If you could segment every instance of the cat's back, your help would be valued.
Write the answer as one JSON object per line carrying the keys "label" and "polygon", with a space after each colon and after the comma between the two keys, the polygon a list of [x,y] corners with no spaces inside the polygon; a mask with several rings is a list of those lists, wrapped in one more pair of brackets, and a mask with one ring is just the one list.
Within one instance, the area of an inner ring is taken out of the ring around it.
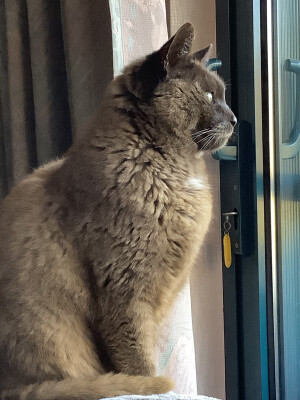
{"label": "cat's back", "polygon": [[51,266],[59,263],[60,259],[67,251],[72,251],[70,247],[60,231],[59,225],[55,214],[51,209],[51,200],[47,194],[46,185],[48,180],[51,175],[60,168],[64,161],[58,160],[45,165],[29,175],[15,187],[2,203],[0,209],[0,286],[8,288],[14,280],[16,288],[19,286],[29,289],[29,281],[33,288],[35,279],[40,290],[45,290],[44,285],[38,284],[42,276],[46,276],[51,274]]}
{"label": "cat's back", "polygon": [[46,201],[45,184],[50,175],[56,171],[61,167],[63,160],[58,160],[41,167],[28,176],[12,189],[10,193],[3,201],[0,205],[0,235],[1,239],[0,248],[2,254],[3,243],[7,243],[11,235],[14,235],[14,240],[23,235],[25,231],[29,233],[40,221]]}
{"label": "cat's back", "polygon": [[[40,168],[23,180],[20,184],[15,187],[3,202],[0,211],[0,302],[2,307],[0,315],[0,325],[6,332],[10,330],[4,326],[12,325],[22,320],[23,329],[41,323],[46,314],[50,319],[59,309],[60,316],[71,314],[70,310],[74,307],[87,312],[87,303],[89,299],[89,294],[85,284],[85,279],[76,251],[67,239],[61,230],[55,210],[55,199],[47,193],[47,183],[53,173],[59,170],[65,160],[58,160],[50,163]],[[5,319],[9,315],[9,319]]]}

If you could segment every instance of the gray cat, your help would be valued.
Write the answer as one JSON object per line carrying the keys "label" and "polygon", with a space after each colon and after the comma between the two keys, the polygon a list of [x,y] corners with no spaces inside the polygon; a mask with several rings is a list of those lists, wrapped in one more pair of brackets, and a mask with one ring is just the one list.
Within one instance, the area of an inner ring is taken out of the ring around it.
{"label": "gray cat", "polygon": [[13,189],[2,205],[0,215],[0,391],[2,400],[14,399],[41,400],[89,400],[133,393],[147,394],[167,392],[173,385],[168,378],[155,377],[154,352],[159,324],[168,313],[176,295],[188,279],[190,271],[211,219],[211,193],[201,152],[214,150],[225,145],[232,133],[236,118],[225,102],[224,85],[220,78],[206,68],[210,47],[197,53],[197,58],[190,54],[194,31],[188,22],[158,51],[132,64],[109,85],[98,115],[87,133],[73,145],[64,158],[41,167]]}

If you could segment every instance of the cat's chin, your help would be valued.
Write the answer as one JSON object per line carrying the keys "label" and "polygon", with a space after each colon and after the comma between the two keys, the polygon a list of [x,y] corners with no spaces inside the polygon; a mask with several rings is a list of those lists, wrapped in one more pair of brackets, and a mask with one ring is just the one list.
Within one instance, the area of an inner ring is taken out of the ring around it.
{"label": "cat's chin", "polygon": [[221,143],[217,146],[211,149],[212,151],[216,151],[221,149],[225,146],[226,146],[229,140],[232,135],[231,133],[230,135],[229,135],[223,139],[222,139]]}

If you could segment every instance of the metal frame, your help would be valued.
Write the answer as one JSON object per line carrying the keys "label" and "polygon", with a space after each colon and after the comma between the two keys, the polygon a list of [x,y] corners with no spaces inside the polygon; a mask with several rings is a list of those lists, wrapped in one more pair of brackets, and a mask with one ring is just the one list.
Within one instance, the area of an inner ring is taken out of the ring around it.
{"label": "metal frame", "polygon": [[[255,247],[247,254],[236,255],[231,269],[223,268],[226,380],[226,395],[228,400],[244,399],[255,400],[259,399],[266,400],[272,397],[272,389],[269,383],[269,365],[270,361],[268,347],[273,333],[268,329],[267,310],[268,283],[267,267],[269,250],[265,243],[270,243],[268,235],[269,217],[264,206],[269,187],[265,185],[264,150],[264,140],[262,118],[263,105],[262,100],[262,69],[261,48],[263,44],[261,40],[261,2],[257,0],[216,0],[217,34],[217,43],[218,57],[223,61],[223,67],[220,73],[226,81],[231,80],[231,88],[228,99],[240,122],[244,121],[251,128],[244,150],[254,148],[256,158],[248,162],[248,181],[240,180],[240,192],[244,190],[243,185],[248,185],[250,189],[248,198],[241,196],[241,206],[249,209],[251,213],[250,222],[253,226],[252,237]],[[234,161],[220,161],[221,185],[221,209],[223,213],[228,198],[232,197],[231,178],[239,174],[243,179],[243,172],[236,171],[237,165]]]}
{"label": "metal frame", "polygon": [[[284,341],[284,333],[282,329],[283,313],[283,305],[282,301],[283,297],[282,287],[277,283],[282,281],[282,268],[277,268],[282,259],[282,246],[280,236],[276,234],[281,231],[281,218],[276,218],[281,212],[281,184],[280,180],[281,166],[282,159],[292,158],[297,155],[299,143],[299,126],[298,117],[296,116],[295,124],[288,143],[284,143],[280,136],[277,143],[273,142],[274,166],[275,172],[273,173],[274,197],[274,217],[272,223],[273,236],[272,241],[273,253],[272,272],[273,298],[272,296],[273,306],[273,320],[270,320],[269,325],[273,324],[274,336],[274,345],[273,349],[274,355],[274,390],[276,394],[276,400],[284,399],[286,390],[285,385],[285,367],[284,354],[285,350],[282,345]],[[269,5],[269,47],[272,48],[275,57],[269,60],[269,67],[272,72],[272,76],[270,80],[270,84],[274,89],[274,93],[272,93],[274,99],[280,95],[278,86],[274,84],[274,77],[279,75],[278,65],[274,61],[278,56],[278,27],[277,20],[278,16],[277,1],[272,1]],[[274,129],[278,128],[280,112],[276,100],[270,113],[273,119]],[[299,85],[300,81],[298,75],[297,80],[297,115],[299,112]],[[289,68],[289,63],[287,59],[286,68],[291,71],[294,68]],[[272,20],[277,21],[272,27]],[[269,136],[274,136],[270,130]],[[275,186],[278,190],[275,194]]]}
{"label": "metal frame", "polygon": [[261,0],[261,49],[263,77],[262,82],[262,109],[264,117],[262,122],[264,135],[262,137],[264,185],[265,221],[266,280],[267,300],[268,345],[269,393],[270,391],[270,399],[280,399],[279,386],[278,354],[275,349],[278,349],[277,320],[277,282],[276,261],[277,257],[276,250],[276,223],[275,166],[276,162],[275,157],[274,128],[273,59],[273,38],[272,5],[270,0]]}
{"label": "metal frame", "polygon": [[[236,282],[236,277],[235,258],[232,265],[223,276],[223,291],[224,313],[224,333],[225,355],[225,374],[226,398],[232,400],[238,400],[240,397],[240,364],[239,360],[240,348],[238,329],[238,313],[237,300],[238,296]],[[230,81],[231,73],[231,41],[229,5],[229,0],[216,0],[216,33],[218,57],[222,60],[222,68],[220,72],[225,82]],[[231,86],[229,86],[226,95],[228,104],[231,104]],[[224,181],[221,177],[221,196],[223,192],[222,186]],[[222,169],[219,170],[221,174]]]}

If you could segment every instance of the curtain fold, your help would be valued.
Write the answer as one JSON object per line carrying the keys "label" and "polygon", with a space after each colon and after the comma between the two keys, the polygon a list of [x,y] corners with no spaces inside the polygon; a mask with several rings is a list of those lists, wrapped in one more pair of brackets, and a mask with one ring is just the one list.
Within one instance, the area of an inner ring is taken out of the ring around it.
{"label": "curtain fold", "polygon": [[108,0],[103,1],[93,0],[84,1],[78,0],[0,0],[0,155],[0,200],[4,197],[13,186],[36,167],[54,158],[59,157],[69,148],[75,135],[80,134],[97,109],[106,86],[113,76],[111,27]]}
{"label": "curtain fold", "polygon": [[5,172],[1,186],[2,196],[15,181],[19,181],[28,171],[30,166],[35,166],[36,162],[33,102],[30,55],[27,12],[26,3],[14,0],[6,2],[1,1],[0,6],[1,46],[1,66],[0,75],[1,83],[0,87],[1,93],[1,146],[3,150],[4,159],[1,159],[1,166]]}
{"label": "curtain fold", "polygon": [[70,123],[70,117],[68,97],[67,76],[65,61],[60,9],[60,2],[57,0],[48,1],[38,0],[28,0],[27,4],[29,37],[29,41],[28,45],[30,49],[31,73],[33,92],[37,165],[61,155],[70,145],[72,141],[72,135]]}
{"label": "curtain fold", "polygon": [[103,1],[95,0],[63,0],[61,3],[61,10],[66,62],[68,74],[69,100],[71,114],[72,130],[76,135],[83,131],[82,126],[89,122],[98,108],[102,96],[109,81],[113,79],[113,65],[112,44],[111,21],[108,0]]}

